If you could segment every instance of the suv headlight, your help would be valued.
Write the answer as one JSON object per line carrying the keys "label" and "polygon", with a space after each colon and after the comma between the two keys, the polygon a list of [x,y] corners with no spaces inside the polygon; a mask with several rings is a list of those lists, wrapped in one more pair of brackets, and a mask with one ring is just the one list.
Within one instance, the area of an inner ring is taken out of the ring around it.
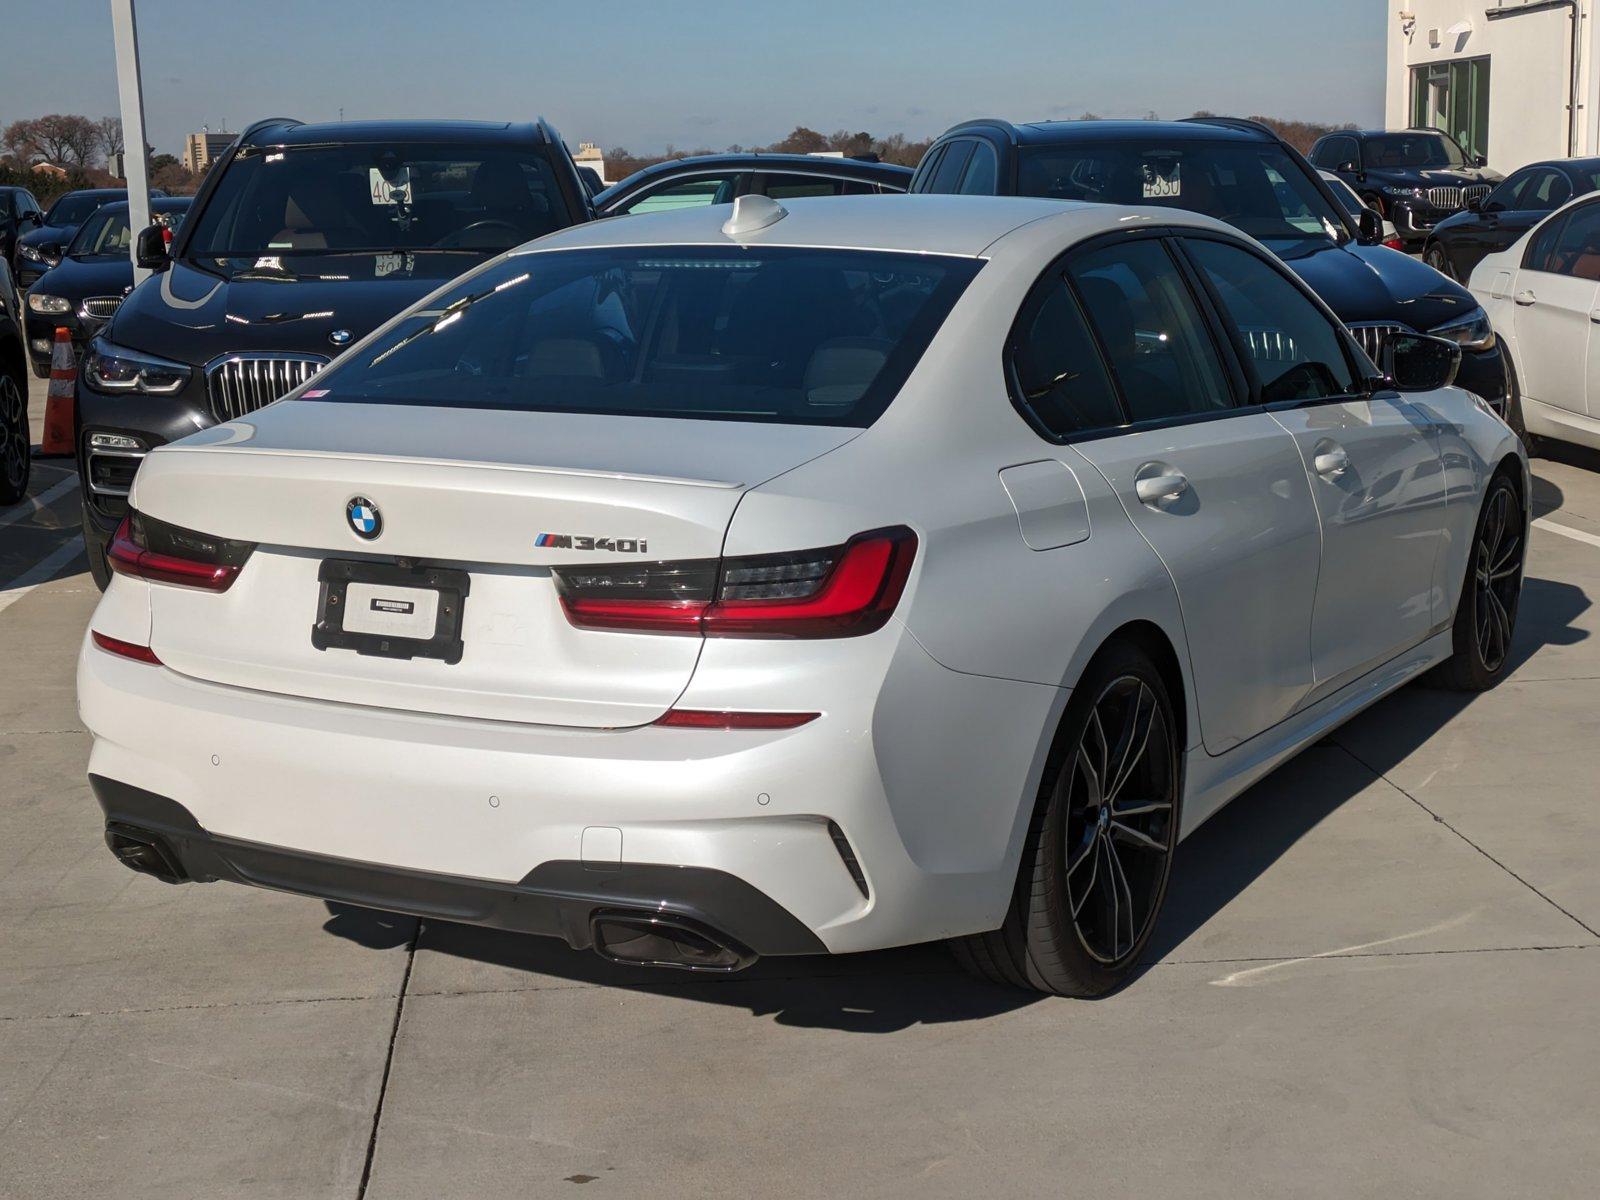
{"label": "suv headlight", "polygon": [[37,263],[48,266],[53,265],[39,248],[30,244],[20,244],[17,250],[19,257]]}
{"label": "suv headlight", "polygon": [[64,315],[72,312],[72,305],[67,299],[57,296],[30,292],[27,297],[27,305],[31,312],[42,315]]}
{"label": "suv headlight", "polygon": [[1463,316],[1435,327],[1429,331],[1431,335],[1457,342],[1463,349],[1476,350],[1488,350],[1496,344],[1496,335],[1489,317],[1480,306]]}
{"label": "suv headlight", "polygon": [[138,393],[164,395],[176,394],[189,380],[193,372],[188,365],[117,346],[97,337],[90,345],[83,362],[84,380],[97,391],[112,393]]}

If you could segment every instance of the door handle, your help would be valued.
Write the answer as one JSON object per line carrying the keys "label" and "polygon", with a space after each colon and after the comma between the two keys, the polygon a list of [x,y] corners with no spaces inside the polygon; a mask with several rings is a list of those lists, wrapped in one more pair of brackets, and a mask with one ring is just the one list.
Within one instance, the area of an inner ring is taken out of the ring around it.
{"label": "door handle", "polygon": [[[1189,482],[1182,473],[1167,469],[1161,473],[1135,479],[1135,492],[1139,502],[1153,508],[1177,500],[1189,489]],[[1156,464],[1146,464],[1150,468]]]}
{"label": "door handle", "polygon": [[1600,309],[1592,309],[1589,314],[1589,318],[1592,323],[1600,324]]}
{"label": "door handle", "polygon": [[1324,440],[1318,444],[1314,452],[1313,467],[1318,475],[1329,481],[1337,480],[1345,474],[1350,465],[1348,453],[1342,446],[1330,440]]}
{"label": "door handle", "polygon": [[1515,294],[1514,300],[1517,305],[1526,307],[1536,304],[1536,295],[1530,290],[1523,290]]}

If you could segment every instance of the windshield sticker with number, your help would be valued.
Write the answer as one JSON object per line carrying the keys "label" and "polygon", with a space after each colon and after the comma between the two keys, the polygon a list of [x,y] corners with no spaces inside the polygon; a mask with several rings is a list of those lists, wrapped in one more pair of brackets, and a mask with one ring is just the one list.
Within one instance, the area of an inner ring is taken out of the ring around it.
{"label": "windshield sticker with number", "polygon": [[1142,196],[1146,199],[1163,199],[1180,197],[1182,192],[1181,171],[1181,163],[1174,162],[1164,168],[1155,164],[1145,163],[1142,169]]}

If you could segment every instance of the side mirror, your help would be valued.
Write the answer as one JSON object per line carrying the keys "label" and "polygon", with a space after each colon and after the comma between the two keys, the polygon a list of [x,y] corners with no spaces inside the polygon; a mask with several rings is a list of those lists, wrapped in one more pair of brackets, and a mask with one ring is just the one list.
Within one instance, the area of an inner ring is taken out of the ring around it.
{"label": "side mirror", "polygon": [[53,265],[59,263],[63,254],[63,246],[57,242],[47,242],[38,246],[38,250],[45,260]]}
{"label": "side mirror", "polygon": [[1468,199],[1465,206],[1468,211],[1475,213],[1482,213],[1496,210],[1498,206],[1491,206],[1486,204],[1485,197],[1479,196],[1475,196]]}
{"label": "side mirror", "polygon": [[1382,354],[1381,370],[1390,386],[1402,393],[1425,392],[1447,387],[1454,383],[1461,361],[1461,349],[1458,343],[1445,339],[1413,334],[1393,334],[1387,339]]}
{"label": "side mirror", "polygon": [[18,228],[25,224],[40,226],[42,225],[42,215],[35,211],[29,210],[21,214],[17,219]]}
{"label": "side mirror", "polygon": [[1334,169],[1337,173],[1346,174],[1359,174],[1360,170],[1359,165],[1355,160],[1347,160],[1337,165]]}
{"label": "side mirror", "polygon": [[1472,156],[1471,161],[1473,166],[1479,168],[1483,168],[1487,167],[1487,157],[1481,154]]}
{"label": "side mirror", "polygon": [[159,225],[151,225],[142,230],[137,237],[135,259],[137,267],[158,271],[165,269],[169,262],[168,250],[165,238],[165,228]]}
{"label": "side mirror", "polygon": [[1380,214],[1370,207],[1363,207],[1358,217],[1359,240],[1362,245],[1380,245],[1384,240],[1384,221]]}

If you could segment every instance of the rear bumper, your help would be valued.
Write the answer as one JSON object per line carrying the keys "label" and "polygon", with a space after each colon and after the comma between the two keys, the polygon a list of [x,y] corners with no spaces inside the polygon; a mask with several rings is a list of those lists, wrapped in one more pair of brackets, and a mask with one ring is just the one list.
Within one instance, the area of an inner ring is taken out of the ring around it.
{"label": "rear bumper", "polygon": [[595,915],[619,911],[669,913],[722,933],[757,955],[822,954],[826,949],[819,939],[789,912],[743,880],[714,869],[645,864],[619,864],[606,869],[575,861],[545,861],[519,881],[509,883],[364,863],[213,835],[183,806],[167,798],[101,776],[90,775],[91,787],[106,816],[108,839],[145,839],[162,849],[181,882],[228,881],[422,917],[563,938],[575,949],[590,949]]}

